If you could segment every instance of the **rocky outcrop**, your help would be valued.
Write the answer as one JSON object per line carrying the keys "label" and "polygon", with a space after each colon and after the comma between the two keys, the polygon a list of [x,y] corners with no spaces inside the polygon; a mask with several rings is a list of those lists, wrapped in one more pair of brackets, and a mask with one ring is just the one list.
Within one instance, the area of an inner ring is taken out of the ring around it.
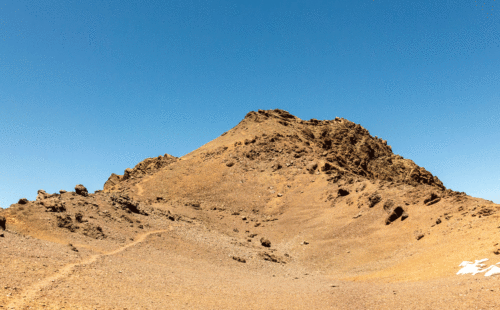
{"label": "rocky outcrop", "polygon": [[46,193],[44,190],[40,189],[39,191],[38,189],[36,201],[38,201],[52,197],[53,195]]}
{"label": "rocky outcrop", "polygon": [[74,224],[72,219],[70,215],[65,215],[67,216],[57,216],[57,225],[59,228],[63,228],[67,229],[72,232],[75,232],[78,228],[79,230],[79,226]]}
{"label": "rocky outcrop", "polygon": [[331,179],[335,183],[344,176],[359,176],[391,182],[413,185],[424,184],[441,189],[445,189],[441,181],[423,168],[418,166],[412,161],[395,154],[385,140],[371,136],[368,130],[359,125],[342,118],[321,121],[314,119],[307,121],[302,120],[285,111],[277,109],[248,113],[242,122],[268,123],[275,128],[278,123],[278,129],[268,133],[257,133],[252,139],[248,139],[243,143],[236,141],[234,145],[239,153],[249,159],[267,160],[272,159],[285,163],[282,168],[302,166],[309,173],[324,173],[333,175]]}
{"label": "rocky outcrop", "polygon": [[150,174],[154,173],[160,169],[171,164],[171,163],[176,162],[179,158],[168,154],[163,155],[165,156],[160,156],[152,158],[148,158],[144,160],[139,163],[133,168],[126,168],[123,175],[112,174],[105,183],[103,188],[105,192],[109,192],[114,190],[121,182],[133,178],[139,178],[144,176]]}
{"label": "rocky outcrop", "polygon": [[115,195],[111,197],[111,201],[112,200],[114,205],[118,205],[119,206],[124,210],[128,212],[133,213],[144,215],[148,215],[146,211],[141,208],[140,202],[136,201],[127,195],[123,194],[121,195]]}
{"label": "rocky outcrop", "polygon": [[62,201],[56,198],[48,198],[50,199],[45,199],[41,201],[40,200],[40,205],[44,206],[46,210],[46,212],[65,212],[66,210],[65,203]]}

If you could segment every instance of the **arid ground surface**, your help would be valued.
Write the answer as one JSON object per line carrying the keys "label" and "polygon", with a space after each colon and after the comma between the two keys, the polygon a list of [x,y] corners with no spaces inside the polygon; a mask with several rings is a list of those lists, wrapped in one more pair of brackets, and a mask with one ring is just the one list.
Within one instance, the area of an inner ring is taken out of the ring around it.
{"label": "arid ground surface", "polygon": [[50,194],[40,190],[36,201],[23,200],[0,212],[0,258],[0,309],[339,309],[495,309],[500,307],[500,276],[485,277],[484,273],[457,275],[460,262],[488,258],[487,266],[500,262],[500,205],[445,188],[438,178],[409,160],[394,154],[386,141],[370,135],[365,128],[344,119],[303,121],[281,110],[251,112],[233,129],[189,154],[179,158],[167,155],[147,159],[120,175],[113,174],[100,192],[88,193],[83,186],[76,186],[75,191]]}

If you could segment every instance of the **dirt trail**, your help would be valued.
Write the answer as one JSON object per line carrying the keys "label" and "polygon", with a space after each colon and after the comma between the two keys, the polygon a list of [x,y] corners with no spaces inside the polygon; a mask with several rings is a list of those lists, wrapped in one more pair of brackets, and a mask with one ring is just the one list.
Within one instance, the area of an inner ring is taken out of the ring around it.
{"label": "dirt trail", "polygon": [[88,258],[78,262],[66,265],[55,274],[39,281],[26,289],[23,293],[18,296],[7,305],[7,309],[21,309],[25,302],[31,301],[35,299],[38,292],[49,289],[51,285],[62,278],[69,276],[73,272],[75,267],[80,266],[89,265],[95,262],[100,258],[117,254],[125,250],[142,242],[150,235],[169,231],[167,230],[157,230],[155,231],[151,231],[140,235],[132,242],[113,251],[102,254],[93,255]]}
{"label": "dirt trail", "polygon": [[137,194],[141,197],[144,191],[144,189],[142,185],[140,184],[146,182],[150,179],[151,179],[152,175],[149,175],[145,177],[140,181],[142,182],[137,183],[136,186],[138,190]]}

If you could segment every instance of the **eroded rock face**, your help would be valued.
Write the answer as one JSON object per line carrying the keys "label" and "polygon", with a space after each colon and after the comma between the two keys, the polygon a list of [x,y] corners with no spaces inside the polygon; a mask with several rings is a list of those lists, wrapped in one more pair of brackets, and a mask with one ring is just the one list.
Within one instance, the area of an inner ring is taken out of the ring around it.
{"label": "eroded rock face", "polygon": [[47,199],[40,201],[40,204],[46,208],[46,212],[65,212],[66,210],[65,203],[55,198],[51,198]]}
{"label": "eroded rock face", "polygon": [[96,239],[104,239],[107,237],[105,233],[104,235],[103,229],[99,226],[91,223],[87,223],[83,228],[83,234],[86,236]]}
{"label": "eroded rock face", "polygon": [[144,215],[148,215],[145,211],[140,208],[140,202],[136,201],[127,195],[116,195],[111,197],[111,199],[114,203],[119,205],[123,209],[129,212]]}
{"label": "eroded rock face", "polygon": [[77,225],[73,224],[73,221],[70,215],[65,215],[67,216],[57,216],[57,225],[58,227],[67,229],[72,232],[75,232],[80,227]]}
{"label": "eroded rock face", "polygon": [[104,191],[108,191],[114,186],[118,184],[122,181],[123,177],[114,173],[113,172],[104,185],[103,189]]}
{"label": "eroded rock face", "polygon": [[49,194],[44,191],[45,190],[40,189],[39,191],[38,189],[36,201],[40,201],[41,200],[46,199],[52,196],[52,195]]}
{"label": "eroded rock face", "polygon": [[[278,124],[283,126],[272,128],[274,132],[258,134],[251,139],[252,143],[242,143],[238,141],[233,145],[240,148],[242,156],[252,154],[252,160],[273,158],[287,161],[287,156],[295,158],[308,158],[308,163],[302,161],[301,167],[310,173],[339,174],[338,170],[347,175],[356,175],[391,182],[402,183],[411,185],[426,184],[440,189],[444,189],[442,182],[425,169],[416,165],[413,161],[394,154],[385,140],[371,136],[369,132],[360,125],[342,118],[321,121],[314,119],[308,121],[302,120],[285,111],[278,109],[248,113],[242,122],[246,124],[257,123]],[[310,165],[315,162],[319,166]],[[331,178],[335,181],[339,178]]]}
{"label": "eroded rock face", "polygon": [[133,171],[131,168],[126,168],[124,172],[123,177],[122,179],[125,180],[129,179],[132,175]]}

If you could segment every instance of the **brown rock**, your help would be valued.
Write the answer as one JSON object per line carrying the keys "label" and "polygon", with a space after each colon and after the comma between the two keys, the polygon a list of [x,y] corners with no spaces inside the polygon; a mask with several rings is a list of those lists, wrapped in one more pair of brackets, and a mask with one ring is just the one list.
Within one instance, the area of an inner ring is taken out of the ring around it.
{"label": "brown rock", "polygon": [[39,191],[38,189],[36,201],[39,201],[47,198],[51,196],[44,191],[45,190],[40,189]]}
{"label": "brown rock", "polygon": [[419,230],[415,230],[417,231],[414,231],[414,235],[416,239],[416,240],[420,240],[421,239],[425,236],[423,232]]}
{"label": "brown rock", "polygon": [[313,174],[317,168],[318,166],[318,164],[314,162],[311,163],[310,163],[306,166],[306,170],[311,174]]}
{"label": "brown rock", "polygon": [[24,198],[20,198],[22,199],[19,199],[18,204],[27,204],[29,202],[28,199]]}
{"label": "brown rock", "polygon": [[75,190],[76,194],[81,195],[85,197],[88,196],[88,192],[86,188],[85,186],[84,188],[84,186],[80,184],[75,186]]}
{"label": "brown rock", "polygon": [[337,197],[341,197],[349,195],[350,192],[348,190],[341,188],[339,189],[338,190]]}
{"label": "brown rock", "polygon": [[392,210],[389,214],[385,222],[386,224],[387,225],[388,225],[396,220],[401,217],[403,221],[406,217],[407,219],[408,215],[401,206],[398,206]]}
{"label": "brown rock", "polygon": [[46,199],[40,202],[40,204],[44,206],[46,208],[46,212],[65,212],[66,210],[65,203],[57,199],[53,198],[51,199]]}
{"label": "brown rock", "polygon": [[105,183],[103,187],[104,191],[108,191],[122,180],[123,176],[118,175],[114,173],[111,174],[111,175]]}
{"label": "brown rock", "polygon": [[387,200],[386,200],[383,206],[384,211],[385,211],[389,214],[394,210],[394,206],[395,204],[393,200],[389,199]]}
{"label": "brown rock", "polygon": [[267,261],[269,261],[277,263],[287,263],[283,259],[273,254],[271,254],[266,252],[262,252],[258,255],[263,259]]}
{"label": "brown rock", "polygon": [[133,170],[130,168],[126,168],[128,169],[125,169],[122,179],[122,180],[126,180],[130,178],[132,174]]}
{"label": "brown rock", "polygon": [[80,212],[79,212],[75,214],[75,220],[79,223],[80,223],[84,222],[83,218],[83,214]]}
{"label": "brown rock", "polygon": [[84,227],[83,230],[83,234],[89,237],[96,239],[104,239],[107,237],[104,233],[101,227],[91,223],[87,223]]}
{"label": "brown rock", "polygon": [[440,201],[441,199],[437,194],[433,192],[425,199],[424,200],[424,204],[429,205],[435,204],[436,203]]}
{"label": "brown rock", "polygon": [[4,216],[0,216],[0,228],[3,230],[7,229],[6,228],[6,218]]}
{"label": "brown rock", "polygon": [[111,197],[111,200],[116,204],[120,205],[122,209],[130,213],[134,213],[148,216],[148,214],[146,211],[142,209],[142,204],[125,194],[120,194],[122,195],[115,195]]}
{"label": "brown rock", "polygon": [[369,202],[368,206],[371,208],[375,206],[376,204],[382,200],[382,197],[376,192],[375,192],[368,198]]}
{"label": "brown rock", "polygon": [[260,240],[262,246],[267,247],[271,247],[271,242],[266,238],[262,237]]}
{"label": "brown rock", "polygon": [[281,169],[282,167],[281,163],[277,162],[276,162],[272,165],[272,169],[275,171]]}
{"label": "brown rock", "polygon": [[246,260],[243,258],[235,256],[232,256],[233,260],[243,263],[246,263]]}
{"label": "brown rock", "polygon": [[57,225],[58,227],[67,229],[71,231],[71,232],[75,232],[79,227],[76,225],[74,225],[72,220],[70,216],[68,215],[64,216],[66,217],[61,216],[57,216]]}

